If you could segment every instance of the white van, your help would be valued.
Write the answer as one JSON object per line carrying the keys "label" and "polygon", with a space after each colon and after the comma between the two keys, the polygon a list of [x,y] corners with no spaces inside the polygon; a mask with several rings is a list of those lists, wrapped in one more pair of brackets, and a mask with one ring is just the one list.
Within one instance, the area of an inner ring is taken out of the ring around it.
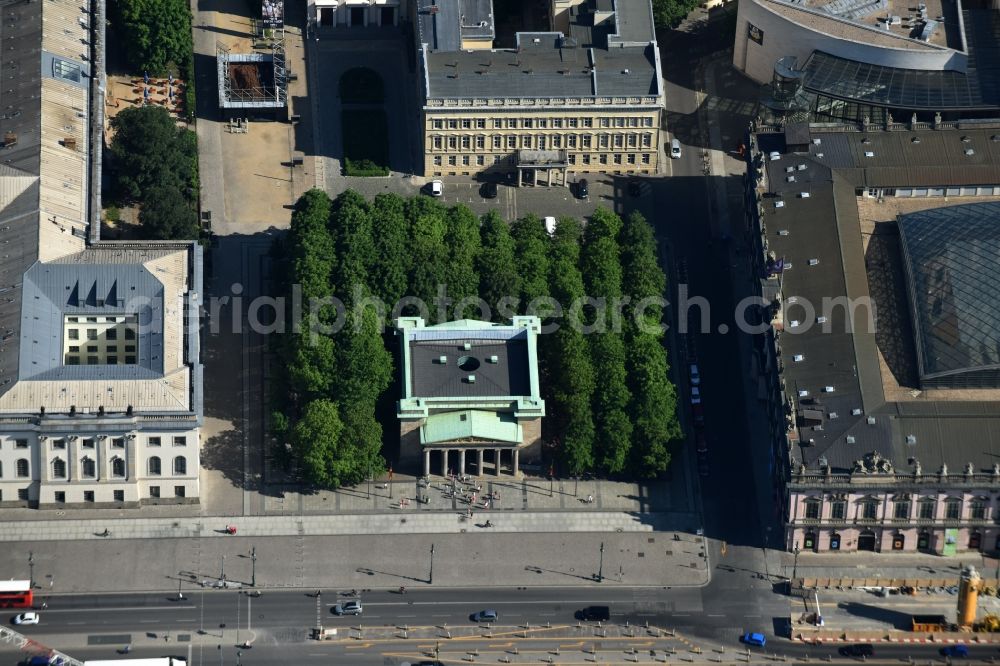
{"label": "white van", "polygon": [[677,159],[681,157],[682,153],[681,149],[681,145],[678,139],[675,138],[671,140],[670,158]]}

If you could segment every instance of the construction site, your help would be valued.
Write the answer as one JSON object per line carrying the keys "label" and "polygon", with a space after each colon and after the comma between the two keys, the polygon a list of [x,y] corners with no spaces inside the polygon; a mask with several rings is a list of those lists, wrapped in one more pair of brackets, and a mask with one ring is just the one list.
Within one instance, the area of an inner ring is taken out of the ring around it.
{"label": "construction site", "polygon": [[285,54],[283,15],[280,3],[264,0],[262,7],[262,19],[252,25],[252,51],[247,53],[236,52],[219,41],[216,46],[217,72],[220,110],[234,118],[264,118],[284,120],[287,112],[287,86],[290,76]]}

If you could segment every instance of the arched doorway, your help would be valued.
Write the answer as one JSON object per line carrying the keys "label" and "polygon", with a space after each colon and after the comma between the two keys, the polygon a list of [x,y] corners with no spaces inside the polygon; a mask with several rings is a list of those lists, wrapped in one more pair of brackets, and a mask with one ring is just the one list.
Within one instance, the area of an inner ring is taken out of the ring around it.
{"label": "arched doorway", "polygon": [[919,551],[924,552],[932,552],[931,543],[931,539],[929,531],[924,531],[919,534],[918,539],[917,547]]}
{"label": "arched doorway", "polygon": [[875,534],[872,530],[867,530],[861,534],[858,539],[858,550],[863,551],[875,551],[877,539]]}
{"label": "arched doorway", "polygon": [[833,532],[830,536],[829,549],[832,551],[839,551],[841,546],[841,537],[839,533]]}
{"label": "arched doorway", "polygon": [[969,536],[968,549],[972,551],[980,551],[982,544],[982,533],[978,532],[972,532]]}
{"label": "arched doorway", "polygon": [[897,533],[892,536],[892,550],[897,551],[901,551],[905,549],[905,535]]}

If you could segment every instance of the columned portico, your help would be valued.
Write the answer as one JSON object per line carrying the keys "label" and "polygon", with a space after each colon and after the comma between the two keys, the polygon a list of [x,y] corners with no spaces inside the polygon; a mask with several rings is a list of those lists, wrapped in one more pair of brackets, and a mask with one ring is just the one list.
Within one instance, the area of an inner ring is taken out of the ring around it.
{"label": "columned portico", "polygon": [[[430,476],[432,467],[432,454],[440,454],[440,476],[447,477],[451,471],[460,475],[468,474],[467,463],[468,454],[474,451],[476,455],[476,475],[483,476],[486,472],[485,454],[488,450],[492,451],[494,477],[500,477],[503,473],[503,454],[506,450],[511,452],[510,463],[510,476],[519,476],[519,464],[520,452],[518,448],[509,447],[499,448],[488,448],[480,447],[470,448],[448,447],[424,447],[423,452],[423,470],[424,476]],[[450,455],[456,451],[458,455],[458,465],[454,470],[450,468]]]}

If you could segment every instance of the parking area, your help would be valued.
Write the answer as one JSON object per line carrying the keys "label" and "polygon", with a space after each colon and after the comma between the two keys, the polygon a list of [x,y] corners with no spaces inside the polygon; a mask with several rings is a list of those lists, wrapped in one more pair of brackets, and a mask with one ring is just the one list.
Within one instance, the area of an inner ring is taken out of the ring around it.
{"label": "parking area", "polygon": [[446,204],[463,203],[479,215],[496,208],[506,220],[513,220],[533,212],[540,217],[565,215],[580,218],[589,217],[598,206],[615,209],[615,191],[614,180],[610,176],[588,177],[588,195],[582,198],[576,195],[577,187],[514,186],[498,185],[496,198],[486,199],[482,182],[465,179],[442,179],[443,192],[439,199]]}

